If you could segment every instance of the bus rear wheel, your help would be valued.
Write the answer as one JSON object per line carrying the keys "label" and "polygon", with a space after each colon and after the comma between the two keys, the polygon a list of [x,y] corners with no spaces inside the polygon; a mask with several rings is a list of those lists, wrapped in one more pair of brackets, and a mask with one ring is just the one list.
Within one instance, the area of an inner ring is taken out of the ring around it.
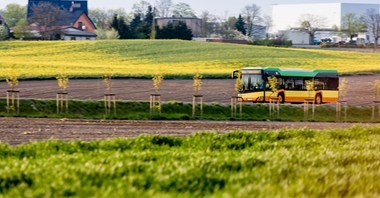
{"label": "bus rear wheel", "polygon": [[315,104],[322,104],[322,98],[320,94],[317,94],[315,98]]}
{"label": "bus rear wheel", "polygon": [[285,101],[285,100],[284,96],[281,92],[278,96],[279,103],[284,103]]}

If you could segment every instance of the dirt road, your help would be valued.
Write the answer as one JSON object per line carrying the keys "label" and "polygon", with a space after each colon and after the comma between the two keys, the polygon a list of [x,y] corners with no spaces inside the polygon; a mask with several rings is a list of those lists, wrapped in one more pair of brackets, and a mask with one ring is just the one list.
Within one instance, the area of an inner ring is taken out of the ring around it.
{"label": "dirt road", "polygon": [[[158,134],[182,136],[198,132],[210,131],[223,133],[224,132],[239,130],[244,130],[255,131],[267,129],[298,128],[308,127],[314,129],[343,128],[351,127],[358,124],[345,123],[289,122],[246,122],[236,121],[232,122],[228,121],[131,121],[127,120],[123,121],[118,120],[114,121],[94,120],[78,120],[62,119],[6,118],[0,118],[0,142],[16,145],[33,141],[39,141],[52,139],[67,140],[85,140],[83,141],[106,139],[122,137],[134,137],[145,134]],[[364,126],[380,126],[380,124],[361,124]]]}
{"label": "dirt road", "polygon": [[[148,101],[151,93],[154,93],[152,80],[124,79],[112,80],[113,91],[116,95],[118,99],[125,100],[141,100]],[[368,105],[373,99],[372,84],[374,80],[380,80],[380,74],[374,75],[361,75],[341,77],[347,79],[348,83],[347,98],[348,103],[354,105]],[[204,102],[208,102],[229,103],[232,96],[236,95],[234,91],[234,85],[235,81],[232,79],[203,79],[200,94],[204,94]],[[71,99],[80,99],[84,100],[93,99],[95,100],[102,99],[105,90],[101,80],[75,80],[73,79],[69,81],[68,93]],[[161,101],[174,101],[191,102],[194,93],[192,80],[164,80],[160,92],[162,97]],[[56,80],[45,80],[43,81],[21,81],[18,86],[21,98],[55,98],[58,89]],[[7,86],[5,82],[0,82],[0,97],[5,97]]]}

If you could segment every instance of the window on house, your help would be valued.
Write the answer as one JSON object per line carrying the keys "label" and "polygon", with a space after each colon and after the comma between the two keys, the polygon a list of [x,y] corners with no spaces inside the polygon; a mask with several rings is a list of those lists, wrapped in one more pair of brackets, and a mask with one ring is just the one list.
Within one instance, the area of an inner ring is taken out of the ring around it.
{"label": "window on house", "polygon": [[71,37],[71,40],[76,40],[76,37]]}
{"label": "window on house", "polygon": [[83,22],[79,22],[78,25],[78,29],[82,30],[83,28]]}

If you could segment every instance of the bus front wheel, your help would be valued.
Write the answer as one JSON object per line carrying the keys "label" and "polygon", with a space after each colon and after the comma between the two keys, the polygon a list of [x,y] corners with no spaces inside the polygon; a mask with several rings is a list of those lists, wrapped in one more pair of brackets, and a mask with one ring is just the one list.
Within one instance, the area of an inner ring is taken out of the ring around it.
{"label": "bus front wheel", "polygon": [[317,94],[315,98],[315,104],[322,104],[322,98],[320,94]]}

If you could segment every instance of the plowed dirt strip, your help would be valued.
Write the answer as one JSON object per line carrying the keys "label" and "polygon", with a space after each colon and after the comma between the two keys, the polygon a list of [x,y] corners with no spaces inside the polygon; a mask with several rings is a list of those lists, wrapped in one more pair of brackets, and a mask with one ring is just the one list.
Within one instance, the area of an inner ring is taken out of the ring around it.
{"label": "plowed dirt strip", "polygon": [[[129,120],[121,121],[86,120],[50,119],[18,118],[0,118],[0,142],[15,145],[36,141],[40,141],[52,139],[65,140],[82,140],[86,141],[95,140],[100,140],[123,137],[136,137],[140,135],[147,134],[157,135],[155,134],[182,136],[189,135],[193,133],[209,131],[222,133],[230,131],[243,130],[255,131],[269,129],[296,128],[301,128],[306,127],[314,129],[339,128],[346,128],[359,124],[341,123],[318,123],[314,122],[310,123],[296,122],[240,122],[218,121],[127,121]],[[363,126],[380,126],[380,124],[363,124]]]}

